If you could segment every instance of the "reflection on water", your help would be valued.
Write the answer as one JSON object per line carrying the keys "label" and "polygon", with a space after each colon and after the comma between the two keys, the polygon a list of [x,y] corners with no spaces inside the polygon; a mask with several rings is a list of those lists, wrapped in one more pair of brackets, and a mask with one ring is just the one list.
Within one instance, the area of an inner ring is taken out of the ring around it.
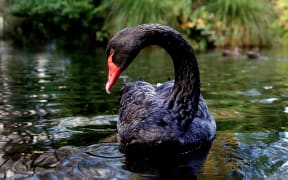
{"label": "reflection on water", "polygon": [[196,178],[203,179],[223,179],[227,178],[238,179],[283,179],[287,178],[288,158],[287,152],[288,148],[288,138],[287,133],[282,132],[278,133],[238,133],[231,139],[233,133],[220,133],[209,152],[204,151],[190,156],[185,156],[185,159],[176,161],[170,157],[146,163],[146,161],[138,161],[134,159],[125,159],[124,155],[118,152],[118,143],[100,143],[82,148],[69,146],[63,146],[53,151],[40,152],[35,150],[28,153],[23,152],[13,153],[6,152],[1,159],[1,169],[0,176],[8,178],[11,177],[30,177],[39,178],[43,177],[74,178],[94,177],[99,178],[133,179],[134,178],[147,179],[160,177],[166,179],[179,179],[187,178],[192,179]]}
{"label": "reflection on water", "polygon": [[267,179],[284,179],[288,177],[288,133],[286,132],[270,133],[266,133],[262,133],[240,134],[236,134],[236,139],[240,142],[235,155],[238,160],[239,166],[238,172],[244,175],[248,179],[253,179],[261,177]]}
{"label": "reflection on water", "polygon": [[264,58],[257,61],[248,61],[245,57],[235,59],[223,58],[219,53],[213,53],[198,55],[202,85],[202,92],[212,113],[217,121],[218,128],[217,137],[209,151],[198,154],[183,161],[174,162],[172,157],[167,157],[163,163],[148,164],[125,158],[118,150],[116,131],[118,104],[118,92],[122,82],[135,80],[142,76],[144,80],[155,83],[165,81],[170,77],[174,77],[171,63],[166,53],[158,48],[154,51],[148,48],[140,54],[127,70],[122,75],[120,80],[112,91],[111,95],[106,95],[104,87],[107,73],[106,58],[102,49],[91,51],[73,49],[59,49],[54,43],[43,47],[20,49],[11,46],[6,42],[1,41],[0,47],[0,178],[18,178],[28,177],[38,179],[45,177],[56,178],[72,177],[76,178],[91,177],[97,178],[134,179],[180,178],[221,179],[286,179],[288,170],[288,77],[288,54],[283,51],[268,51],[262,52]]}

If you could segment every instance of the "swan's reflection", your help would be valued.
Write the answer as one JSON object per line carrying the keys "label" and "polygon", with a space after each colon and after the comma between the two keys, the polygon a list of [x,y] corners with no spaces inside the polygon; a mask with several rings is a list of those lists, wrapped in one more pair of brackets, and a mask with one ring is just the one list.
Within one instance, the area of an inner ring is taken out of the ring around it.
{"label": "swan's reflection", "polygon": [[197,174],[202,173],[203,169],[202,168],[208,154],[210,147],[189,153],[182,156],[173,156],[165,152],[158,156],[150,157],[133,154],[125,156],[118,151],[119,145],[118,143],[102,143],[81,148],[69,146],[62,147],[52,152],[35,152],[23,154],[23,153],[10,154],[8,153],[2,157],[1,170],[0,177],[21,178],[37,178],[51,177],[58,178],[95,178],[108,179],[112,178],[121,179],[129,179],[137,177],[139,179],[146,179],[147,177],[165,179],[187,179],[185,178],[195,179]]}
{"label": "swan's reflection", "polygon": [[138,151],[134,153],[130,153],[126,154],[125,163],[124,169],[137,173],[141,174],[144,176],[153,176],[158,177],[161,179],[197,179],[196,175],[203,173],[203,166],[208,154],[210,150],[211,144],[210,145],[197,150],[189,151],[185,152],[180,155],[174,151],[176,149],[173,147],[166,147],[160,150],[155,153],[150,154],[143,148],[142,150],[138,149]]}

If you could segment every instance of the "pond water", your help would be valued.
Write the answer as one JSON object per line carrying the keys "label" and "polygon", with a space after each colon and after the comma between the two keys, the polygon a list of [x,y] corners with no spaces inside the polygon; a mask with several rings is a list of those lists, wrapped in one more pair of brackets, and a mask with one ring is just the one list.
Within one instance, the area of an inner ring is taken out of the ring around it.
{"label": "pond water", "polygon": [[130,163],[126,161],[124,156],[118,152],[118,145],[116,141],[116,127],[120,85],[124,82],[136,80],[141,76],[146,81],[154,83],[166,81],[170,77],[174,78],[172,63],[164,50],[156,47],[145,49],[122,75],[109,96],[104,89],[107,76],[106,56],[103,49],[91,50],[81,50],[73,48],[59,48],[55,43],[31,48],[17,48],[4,41],[0,41],[0,177],[10,179],[18,178],[39,179],[46,177],[53,179],[68,177],[76,179],[84,178],[121,179],[175,179],[179,178],[204,179],[282,179],[288,178],[288,52],[280,49],[263,51],[260,60],[248,60],[245,56],[237,58],[228,57],[224,58],[219,51],[202,54],[197,54],[201,76],[201,91],[207,102],[209,108],[217,122],[217,137],[209,151],[176,163],[169,163],[169,156],[164,163],[158,166]]}

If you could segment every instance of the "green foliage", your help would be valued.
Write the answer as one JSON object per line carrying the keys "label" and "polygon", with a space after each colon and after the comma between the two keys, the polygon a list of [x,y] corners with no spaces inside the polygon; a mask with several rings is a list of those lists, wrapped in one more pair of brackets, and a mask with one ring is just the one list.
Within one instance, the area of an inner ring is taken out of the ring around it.
{"label": "green foliage", "polygon": [[277,0],[276,5],[276,9],[279,13],[279,20],[278,18],[275,24],[277,25],[275,25],[278,29],[280,33],[283,38],[282,39],[282,44],[285,44],[283,45],[288,46],[288,1],[286,0]]}
{"label": "green foliage", "polygon": [[[33,27],[30,29],[37,29],[48,35],[51,31],[56,34],[60,32],[66,34],[77,35],[84,32],[88,34],[93,34],[93,38],[103,41],[108,37],[125,27],[145,23],[159,23],[169,25],[181,31],[185,36],[189,37],[190,42],[196,50],[205,50],[210,47],[237,46],[270,46],[275,40],[275,27],[286,40],[288,39],[288,5],[287,0],[257,0],[255,1],[247,0],[166,0],[165,2],[157,0],[58,0],[10,0],[14,4],[9,8],[9,12],[16,16],[25,17],[29,23],[26,27]],[[275,12],[279,13],[279,17],[275,16]]]}
{"label": "green foliage", "polygon": [[177,21],[177,17],[181,12],[186,13],[191,9],[189,9],[191,2],[190,0],[177,0],[179,1],[171,0],[162,1],[156,0],[119,0],[116,2],[113,0],[104,0],[101,5],[97,9],[102,12],[105,17],[105,27],[110,33],[114,33],[125,27],[129,26],[133,26],[144,23],[155,23],[168,24],[174,27],[178,25]]}
{"label": "green foliage", "polygon": [[221,37],[217,37],[215,29],[213,29],[214,18],[213,14],[207,12],[207,7],[205,6],[200,6],[195,9],[191,10],[191,13],[186,16],[184,15],[181,16],[180,21],[182,29],[188,36],[190,38],[189,40],[193,47],[197,50],[203,51],[207,50],[209,46],[215,46],[215,42],[216,43],[221,41]]}
{"label": "green foliage", "polygon": [[202,41],[197,42],[203,42],[207,44],[211,43],[217,46],[270,46],[275,36],[271,30],[271,23],[273,22],[274,14],[273,8],[271,11],[271,6],[266,6],[269,4],[268,0],[259,0],[255,1],[247,0],[197,0],[199,1],[193,1],[199,4],[192,11],[189,16],[182,16],[183,21],[182,23],[182,27],[191,30],[191,34],[200,31],[200,36],[202,36]]}
{"label": "green foliage", "polygon": [[19,0],[14,3],[9,9],[10,13],[16,16],[25,17],[30,21],[32,25],[36,28],[45,30],[45,28],[53,28],[57,30],[63,31],[79,29],[84,28],[88,28],[94,30],[99,30],[101,26],[101,20],[95,11],[95,7],[92,0],[38,0]]}
{"label": "green foliage", "polygon": [[[273,20],[273,8],[271,11],[271,6],[267,6],[270,2],[267,0],[259,0],[255,1],[247,0],[218,0],[213,2],[208,5],[208,10],[215,15],[216,24],[215,28],[218,34],[216,35],[224,36],[225,40],[223,45],[246,46],[265,46],[269,45],[274,37],[272,33],[269,28]],[[217,21],[220,22],[218,27],[217,25]]]}

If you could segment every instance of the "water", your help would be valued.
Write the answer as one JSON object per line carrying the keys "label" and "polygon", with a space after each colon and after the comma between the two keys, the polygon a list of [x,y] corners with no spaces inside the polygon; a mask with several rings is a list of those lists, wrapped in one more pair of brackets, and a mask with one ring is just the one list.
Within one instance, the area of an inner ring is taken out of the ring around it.
{"label": "water", "polygon": [[146,81],[154,83],[166,81],[170,77],[174,78],[172,64],[165,51],[155,47],[145,49],[122,75],[110,95],[105,94],[105,86],[107,73],[106,56],[103,49],[91,50],[61,48],[53,43],[31,48],[16,48],[6,42],[1,41],[0,47],[0,177],[10,179],[17,178],[40,179],[45,177],[56,178],[73,177],[74,179],[87,178],[120,179],[157,179],[157,177],[177,179],[182,178],[217,179],[285,179],[288,175],[288,54],[283,50],[270,50],[263,51],[260,60],[247,60],[244,56],[239,58],[222,58],[219,51],[203,54],[198,54],[202,86],[201,91],[207,102],[210,110],[217,121],[217,137],[209,151],[192,156],[184,161],[173,163],[168,157],[164,163],[146,164],[128,161],[118,150],[118,145],[116,141],[116,128],[118,105],[119,98],[118,93],[122,82],[137,80],[140,76]]}

